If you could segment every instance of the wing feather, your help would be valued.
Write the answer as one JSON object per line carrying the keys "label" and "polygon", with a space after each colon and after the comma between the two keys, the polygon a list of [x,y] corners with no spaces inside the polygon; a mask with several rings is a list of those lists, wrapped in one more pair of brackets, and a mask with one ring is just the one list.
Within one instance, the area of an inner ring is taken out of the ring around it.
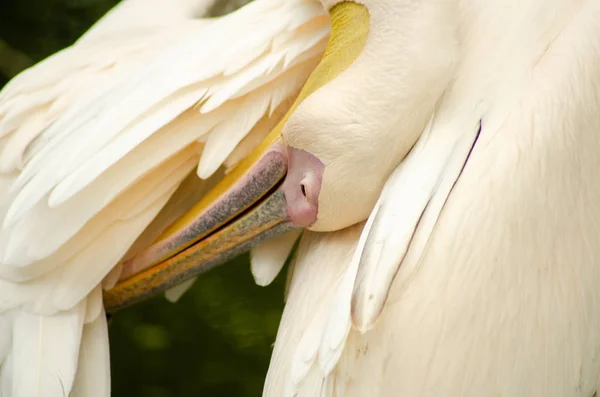
{"label": "wing feather", "polygon": [[[251,153],[253,149],[261,143],[282,118],[292,105],[292,101],[288,98],[280,101],[281,104],[275,109],[267,115],[266,114],[242,140],[231,153],[224,162],[225,172],[228,173],[242,160]],[[276,101],[276,96],[280,89],[275,89],[277,90],[273,93],[272,104]]]}
{"label": "wing feather", "polygon": [[111,382],[109,344],[108,335],[107,322],[103,307],[101,311],[96,319],[92,322],[87,324],[83,327],[83,331],[77,367],[77,371],[70,397],[110,397],[110,386]]}
{"label": "wing feather", "polygon": [[[15,153],[5,150],[1,152],[3,159],[1,172],[22,167],[22,162],[36,152],[36,148],[44,147],[48,141],[49,132],[42,134],[44,130],[59,118],[78,101],[87,101],[105,87],[124,77],[127,73],[152,58],[156,52],[168,45],[195,26],[195,20],[181,26],[169,29],[160,29],[142,34],[124,37],[117,41],[108,39],[84,45],[75,45],[60,52],[18,75],[0,93],[0,136],[21,135],[21,130],[28,119],[34,118],[44,122],[34,133],[30,131],[26,138],[17,138],[22,142],[19,148],[26,147],[27,151],[22,150]],[[16,160],[10,162],[3,157],[10,153]]]}
{"label": "wing feather", "polygon": [[179,183],[197,163],[197,155],[193,155],[183,161],[177,158],[146,177],[129,190],[129,194],[124,195],[110,205],[90,222],[84,229],[52,256],[36,263],[34,267],[14,271],[9,275],[18,280],[27,279],[27,283],[17,283],[6,280],[0,280],[0,308],[9,308],[24,305],[38,313],[51,313],[58,309],[68,309],[97,286],[124,254],[164,205]]}
{"label": "wing feather", "polygon": [[239,108],[240,112],[225,120],[214,127],[205,143],[205,150],[200,160],[198,167],[198,176],[205,179],[211,176],[222,164],[228,156],[242,139],[263,116],[267,110],[271,100],[270,96],[267,92],[267,94],[252,96],[253,98],[247,101]]}
{"label": "wing feather", "polygon": [[478,129],[475,124],[471,128],[457,129],[437,125],[431,130],[431,122],[411,152],[388,179],[375,209],[370,216],[373,222],[362,250],[352,298],[352,317],[354,326],[363,333],[373,327],[383,308],[393,281],[399,268],[408,257],[409,247],[411,252],[410,263],[404,271],[412,271],[422,255],[445,202],[452,187],[458,178],[478,137]]}
{"label": "wing feather", "polygon": [[292,231],[267,241],[256,247],[251,252],[251,270],[254,278],[257,285],[266,286],[272,283],[283,267],[302,231]]}
{"label": "wing feather", "polygon": [[[10,351],[10,347],[12,342],[12,315],[9,313],[0,315],[0,364],[5,360],[8,355]],[[2,395],[0,392],[0,396]]]}
{"label": "wing feather", "polygon": [[85,314],[86,314],[84,323],[89,324],[96,321],[99,316],[104,313],[103,306],[102,292],[102,288],[99,284],[98,286],[94,288],[87,298],[86,303],[87,304]]}
{"label": "wing feather", "polygon": [[[289,68],[285,73],[279,72],[264,85],[238,99],[232,99],[207,114],[194,114],[192,104],[209,100],[206,89],[212,90],[217,94],[222,92],[216,81],[202,83],[192,82],[199,89],[186,97],[182,106],[175,105],[169,89],[161,88],[152,91],[155,85],[142,80],[120,84],[115,89],[100,93],[93,104],[78,105],[72,108],[39,137],[47,143],[39,149],[18,177],[13,189],[17,194],[4,218],[4,230],[10,230],[11,235],[4,251],[4,263],[25,266],[50,255],[82,228],[87,221],[138,178],[192,141],[199,139],[211,129],[199,167],[204,177],[220,166],[249,131],[262,119],[262,115],[270,112],[284,100],[296,93],[318,59],[318,54]],[[74,201],[88,204],[80,206],[86,212],[72,217],[73,221],[65,224],[59,210]],[[31,233],[52,234],[51,238],[39,239],[45,243],[32,248],[22,236]],[[162,94],[169,97],[161,101],[172,111],[158,112],[156,108],[145,109],[143,105],[156,101],[147,97],[160,98]],[[164,75],[165,62],[163,57],[144,74],[146,78],[154,73]],[[324,20],[315,31],[321,38],[328,27]],[[29,211],[37,221],[28,224],[23,218]],[[40,225],[40,218],[50,227],[40,230],[32,225]],[[215,70],[199,73],[213,77],[219,73]],[[274,19],[280,9],[276,7],[268,18]],[[173,81],[187,81],[191,78],[175,77]],[[227,118],[231,113],[240,114],[239,118]],[[55,232],[55,225],[60,221],[60,233]],[[180,70],[194,69],[189,63]],[[299,1],[299,7],[306,7],[307,2]],[[229,80],[235,81],[240,76],[229,76]],[[181,46],[190,46],[187,38]],[[167,53],[181,53],[170,49]],[[177,76],[177,69],[170,74]],[[170,86],[162,80],[161,85]],[[144,100],[136,103],[135,98]],[[205,83],[208,88],[200,88]]]}
{"label": "wing feather", "polygon": [[108,396],[110,380],[106,323],[101,303],[102,288],[114,283],[119,275],[118,261],[134,248],[145,244],[177,214],[168,200],[194,202],[200,193],[173,195],[186,176],[198,179],[195,168],[205,177],[240,161],[282,116],[323,53],[329,32],[329,22],[320,3],[313,0],[259,0],[228,16],[212,20],[195,20],[195,13],[209,1],[187,2],[191,8],[177,10],[170,21],[149,20],[124,26],[124,10],[132,11],[133,0],[128,1],[73,45],[18,75],[0,93],[0,263],[0,368],[0,394],[5,395],[69,396]]}
{"label": "wing feather", "polygon": [[293,278],[289,287],[287,302],[281,322],[265,385],[263,396],[267,397],[287,395],[302,391],[302,395],[319,396],[314,389],[320,393],[326,377],[320,370],[318,363],[320,344],[336,287],[343,278],[349,265],[362,228],[362,223],[337,232],[327,233],[305,232],[301,239],[294,262]]}
{"label": "wing feather", "polygon": [[[103,207],[121,195],[122,185],[114,182],[125,180],[130,183],[134,183],[144,175],[129,172],[133,170],[140,170],[140,168],[126,168],[128,162],[124,161],[124,167],[116,167],[97,180],[95,185],[91,186],[79,195],[59,207],[52,208],[44,201],[38,203],[34,209],[14,227],[10,229],[10,233],[6,245],[4,257],[5,264],[16,266],[26,266],[49,256],[65,244],[69,239],[83,228],[91,218],[100,213]],[[196,150],[192,147],[172,158],[171,162],[184,160]],[[157,169],[158,175],[165,175],[160,172],[168,172],[170,166],[166,163],[162,163],[162,169]],[[31,240],[40,242],[35,245],[30,244]],[[45,222],[40,224],[40,219]],[[159,181],[164,180],[159,177]]]}
{"label": "wing feather", "polygon": [[193,285],[198,277],[196,277],[189,279],[178,285],[170,289],[165,292],[165,296],[167,300],[173,303],[177,302]]}
{"label": "wing feather", "polygon": [[[210,8],[217,0],[127,0],[119,3],[89,29],[77,42],[93,40],[104,36],[108,33],[116,34],[122,36],[130,32],[132,26],[136,28],[143,27],[170,26],[176,23],[184,22],[194,18],[205,17]],[[141,8],[145,12],[140,12]]]}
{"label": "wing feather", "polygon": [[13,338],[11,350],[13,371],[10,379],[3,379],[3,383],[8,381],[11,392],[7,395],[21,396],[68,397],[75,375],[85,311],[85,301],[72,309],[49,317],[41,316],[22,312],[15,316],[13,324]]}
{"label": "wing feather", "polygon": [[[172,122],[206,92],[206,88],[193,86],[181,93],[148,110],[138,121],[133,128],[127,128],[118,136],[54,187],[48,201],[49,207],[55,207],[63,203],[104,172],[112,165],[129,153],[152,135]],[[168,156],[173,152],[161,150],[156,150],[157,153],[161,153],[163,158]],[[202,135],[202,129],[197,135]],[[190,143],[185,140],[184,145]]]}

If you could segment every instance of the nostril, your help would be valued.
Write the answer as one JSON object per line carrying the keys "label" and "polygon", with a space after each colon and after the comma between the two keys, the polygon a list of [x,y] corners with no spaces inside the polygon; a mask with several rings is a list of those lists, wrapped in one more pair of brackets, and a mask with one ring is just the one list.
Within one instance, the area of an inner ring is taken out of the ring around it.
{"label": "nostril", "polygon": [[324,164],[313,155],[305,151],[292,148],[288,148],[288,173],[282,187],[285,196],[290,218],[296,226],[305,227],[310,225],[316,221],[318,209],[318,199],[320,191]]}
{"label": "nostril", "polygon": [[312,171],[304,172],[303,178],[300,182],[300,188],[302,196],[304,202],[312,205],[316,204],[317,197],[314,197],[315,191],[318,191],[318,187],[315,186],[317,179]]}

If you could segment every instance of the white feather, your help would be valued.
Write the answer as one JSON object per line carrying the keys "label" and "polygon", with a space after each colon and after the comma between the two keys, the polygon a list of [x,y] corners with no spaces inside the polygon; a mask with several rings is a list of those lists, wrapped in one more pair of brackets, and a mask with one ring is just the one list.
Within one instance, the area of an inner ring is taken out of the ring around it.
{"label": "white feather", "polygon": [[0,316],[0,365],[6,358],[9,353],[12,342],[12,313],[6,313],[1,315]]}
{"label": "white feather", "polygon": [[267,110],[271,100],[269,94],[260,96],[253,96],[246,101],[240,109],[240,113],[233,115],[227,120],[214,127],[206,142],[205,150],[198,166],[198,176],[203,179],[210,177],[224,161],[242,139],[263,116]]}
{"label": "white feather", "polygon": [[[324,375],[329,375],[338,362],[345,346],[346,341],[352,325],[351,319],[352,309],[352,297],[355,284],[361,256],[373,226],[374,217],[372,214],[367,220],[362,230],[351,259],[346,269],[341,281],[336,287],[328,314],[328,318],[320,341],[319,354],[319,364],[321,371]],[[376,213],[379,207],[379,200],[372,213]]]}
{"label": "white feather", "polygon": [[338,232],[324,233],[304,232],[293,263],[293,274],[289,288],[287,302],[278,332],[277,339],[263,393],[265,397],[277,396],[308,391],[320,393],[325,375],[319,370],[318,355],[323,331],[335,292],[335,286],[339,284],[346,272],[363,225],[356,225]]}
{"label": "white feather", "polygon": [[[107,35],[107,33],[118,35],[120,37],[129,32],[132,27],[142,27],[171,26],[176,23],[180,23],[188,21],[193,18],[204,17],[216,0],[128,0],[121,2],[111,10],[100,20],[93,25],[78,41],[79,42],[86,40],[94,40]],[[139,11],[143,8],[143,12]]]}
{"label": "white feather", "polygon": [[[38,273],[37,278],[26,283],[15,283],[0,279],[0,308],[9,308],[24,305],[38,312],[49,314],[55,311],[68,309],[97,286],[124,254],[130,246],[163,206],[179,183],[196,163],[197,157],[192,155],[186,159],[174,159],[133,186],[128,194],[121,196],[90,222],[77,236],[54,255],[37,264],[32,270]],[[110,251],[104,247],[111,247]]]}
{"label": "white feather", "polygon": [[[264,116],[244,138],[229,155],[224,163],[225,169],[225,173],[229,173],[239,162],[251,153],[254,148],[260,144],[277,124],[289,109],[291,107],[292,101],[288,98],[287,100],[283,100],[279,106],[267,115]],[[275,96],[281,91],[277,90],[273,94],[271,105],[276,101]]]}
{"label": "white feather", "polygon": [[10,380],[12,385],[10,389],[13,396],[33,397],[37,396],[52,397],[68,397],[71,390],[77,365],[81,335],[85,313],[85,300],[73,309],[47,317],[25,313],[16,315],[13,325],[13,337],[12,350],[14,371]]}
{"label": "white feather", "polygon": [[[49,270],[49,266],[56,266],[61,262],[50,260],[50,255],[56,253],[59,257],[69,255],[64,252],[66,248],[65,244],[70,238],[79,236],[84,241],[79,241],[80,244],[88,244],[95,235],[91,233],[89,219],[101,214],[102,206],[107,207],[107,202],[115,202],[125,194],[118,195],[112,189],[111,182],[120,176],[127,178],[129,172],[126,168],[121,173],[119,168],[115,168],[98,180],[97,186],[91,186],[82,194],[58,208],[54,209],[50,208],[43,202],[38,204],[35,211],[30,214],[11,230],[6,240],[4,260],[6,265],[21,266],[25,272],[32,271],[28,268],[43,268]],[[140,200],[145,199],[133,190],[142,186],[164,182],[173,187],[173,182],[164,179],[171,172],[193,156],[197,156],[198,148],[188,147],[185,151],[163,163],[161,167],[149,172],[128,190]],[[28,243],[28,239],[39,239],[40,243],[34,246]],[[46,223],[40,226],[39,219],[45,219]],[[155,180],[150,182],[149,175],[154,175]],[[104,189],[96,192],[95,187]],[[70,246],[75,249],[79,248],[76,246]]]}
{"label": "white feather", "polygon": [[[208,1],[154,2],[172,10],[159,19],[157,13],[128,21],[142,0],[128,0],[96,25],[75,44],[16,77],[0,93],[0,222],[0,320],[9,319],[0,325],[0,392],[4,396],[65,395],[82,396],[108,396],[110,384],[106,326],[101,303],[101,287],[113,285],[119,277],[119,260],[150,241],[177,213],[170,204],[159,214],[183,180],[203,159],[212,173],[226,162],[230,166],[245,156],[259,141],[245,138],[251,131],[256,139],[279,120],[322,54],[329,30],[327,15],[318,2],[306,0],[283,2],[272,0],[256,1],[232,15],[210,21],[194,19]],[[175,196],[172,203],[196,201],[199,191]],[[25,381],[38,373],[37,382]],[[84,335],[79,353],[82,326]]]}
{"label": "white feather", "polygon": [[[170,28],[161,28],[140,31],[130,30],[127,36],[117,39],[108,37],[83,45],[75,45],[56,54],[14,78],[0,93],[0,124],[0,136],[12,136],[8,146],[1,152],[0,171],[7,172],[20,167],[49,143],[52,136],[48,131],[42,134],[45,129],[64,115],[73,106],[80,102],[86,103],[115,82],[126,77],[131,71],[149,61],[164,48],[177,40],[191,30],[196,29],[196,21],[189,21]],[[86,90],[78,89],[84,85]]]}
{"label": "white feather", "polygon": [[293,397],[305,382],[308,375],[317,359],[319,343],[327,318],[327,305],[322,304],[314,308],[312,319],[303,331],[301,340],[295,347],[295,353],[291,365],[291,369],[289,377],[288,390],[285,397]]}
{"label": "white feather", "polygon": [[276,237],[261,244],[251,250],[251,271],[257,285],[266,286],[272,283],[283,267],[291,252],[294,245],[302,231],[292,231],[280,236]]}
{"label": "white feather", "polygon": [[[41,135],[51,137],[48,142],[25,167],[14,186],[19,192],[4,221],[5,228],[12,225],[58,184],[85,163],[93,160],[96,153],[120,134],[122,130],[142,116],[163,100],[179,90],[217,76],[230,59],[235,59],[235,50],[224,50],[219,43],[204,40],[205,37],[219,36],[223,31],[230,33],[233,26],[238,34],[248,40],[256,40],[256,32],[251,21],[240,21],[240,15],[251,15],[253,3],[245,9],[207,27],[200,28],[196,34],[187,34],[185,39],[162,54],[156,54],[154,62],[149,62],[142,71],[137,70],[126,76],[126,80],[117,80],[97,96],[76,104]],[[204,113],[215,109],[227,100],[249,92],[246,86],[252,82],[254,90],[283,74],[283,69],[263,76],[263,72],[256,74],[252,70],[265,70],[257,66],[245,69],[236,75],[227,77],[221,82],[212,82],[205,102],[200,110]],[[288,27],[281,22],[287,20],[279,11],[287,8],[282,6],[258,17],[263,26],[276,26],[280,30]],[[56,204],[70,195],[65,190],[71,182],[67,182],[52,200]],[[268,66],[278,56],[268,53],[257,64]],[[272,40],[276,33],[262,31],[258,40]],[[201,89],[195,97],[198,102],[204,95]],[[243,34],[243,28],[252,29],[253,34]],[[148,127],[160,128],[161,124],[156,125],[151,122]],[[322,35],[323,29],[315,29],[316,35]],[[306,2],[298,1],[297,6],[301,8]],[[240,42],[241,48],[247,46],[249,42]],[[310,58],[318,57],[318,52]],[[160,84],[150,83],[159,80]],[[307,61],[300,58],[299,62]]]}
{"label": "white feather", "polygon": [[[314,67],[324,49],[330,25],[319,2],[303,0],[282,3],[274,0],[257,1],[229,16],[209,21],[193,20],[206,1],[168,2],[173,8],[160,19],[156,13],[129,23],[130,16],[142,1],[128,0],[96,25],[74,45],[19,75],[0,92],[0,221],[0,320],[9,319],[0,325],[0,392],[4,396],[68,396],[73,385],[72,396],[108,396],[110,383],[106,325],[101,303],[101,288],[115,284],[121,270],[115,265],[132,249],[145,245],[177,215],[174,204],[165,206],[165,212],[157,216],[182,181],[206,154],[205,164],[212,173],[226,162],[230,166],[242,158],[259,142],[257,138],[277,122]],[[182,190],[171,203],[194,202],[201,190],[186,194]],[[252,130],[254,139],[243,140]],[[223,46],[223,42],[234,42],[238,45]],[[79,350],[82,326],[83,339]]]}
{"label": "white feather", "polygon": [[142,116],[138,119],[134,127],[124,129],[121,134],[62,181],[56,185],[48,199],[48,205],[53,208],[63,203],[104,172],[110,167],[137,147],[151,135],[175,120],[175,118],[197,101],[207,90],[202,87],[190,87],[156,106],[151,108]]}
{"label": "white feather", "polygon": [[165,296],[168,301],[175,303],[192,287],[197,278],[195,277],[190,279],[189,279],[170,289],[165,292]]}
{"label": "white feather", "polygon": [[102,288],[99,284],[88,296],[86,302],[87,303],[86,310],[86,314],[84,324],[88,324],[96,321],[99,316],[104,312],[103,307],[102,292]]}
{"label": "white feather", "polygon": [[0,367],[0,396],[4,397],[7,396],[12,396],[12,383],[14,370],[14,355],[10,352],[4,359],[2,364]]}
{"label": "white feather", "polygon": [[[4,220],[5,226],[13,223],[5,252],[5,262],[23,266],[48,256],[63,244],[105,205],[143,173],[155,166],[190,142],[200,137],[213,127],[201,164],[209,164],[212,172],[229,154],[235,145],[257,120],[257,115],[266,111],[264,104],[258,107],[248,106],[254,99],[253,94],[235,101],[245,104],[251,113],[258,109],[255,115],[244,116],[244,112],[236,109],[233,102],[204,116],[195,114],[192,109],[149,138],[141,138],[135,134],[128,138],[127,130],[121,133],[117,138],[94,156],[82,156],[82,151],[74,148],[82,144],[91,149],[95,144],[77,131],[81,130],[90,133],[84,126],[76,126],[71,135],[62,132],[53,136],[46,146],[38,152],[28,165],[28,169],[41,171],[32,177],[49,188],[53,183],[46,176],[50,174],[61,179],[52,169],[59,166],[63,171],[67,169],[68,155],[64,151],[68,146],[85,163],[79,164],[77,169],[54,187],[49,199],[50,208],[74,200],[81,200],[86,205],[65,206],[61,208],[80,208],[83,212],[66,217],[59,212],[43,210],[45,206],[37,205],[31,209],[39,208],[45,212],[35,214],[35,219],[43,219],[48,228],[28,227],[26,221],[21,224],[15,223],[46,189],[31,179],[13,201],[11,209],[21,208],[20,215],[11,219],[13,212],[9,209]],[[287,96],[293,95],[297,91],[317,59],[290,68],[288,73],[275,79],[271,84],[258,90],[267,98],[271,89],[278,94],[270,100],[271,106],[276,106]],[[142,117],[131,131],[140,130],[145,135],[153,128],[159,128],[162,123],[145,123]],[[240,114],[240,122],[249,126],[240,129],[228,127],[230,113]],[[30,233],[36,233],[43,244],[32,247],[21,236],[33,237]],[[103,118],[113,123],[110,114],[118,111],[125,104],[116,102],[110,112],[102,113]],[[85,117],[72,108],[63,123],[67,123],[69,119]],[[63,149],[58,152],[51,149],[59,142]],[[28,179],[26,169],[19,178]],[[62,222],[57,234],[55,222]],[[92,119],[95,128],[100,128],[97,120]],[[101,179],[107,184],[104,188],[99,185]],[[105,101],[100,94],[98,105]],[[22,198],[29,203],[22,207]],[[133,150],[129,141],[138,146]],[[228,145],[215,144],[220,140]],[[84,191],[94,196],[84,196]],[[96,112],[86,108],[89,114]],[[285,87],[287,91],[281,91],[281,87]],[[43,135],[53,135],[47,131]],[[63,139],[72,139],[71,143]],[[123,88],[119,85],[117,92]],[[56,124],[53,129],[58,131]]]}
{"label": "white feather", "polygon": [[416,249],[414,265],[418,261],[425,247],[445,201],[465,164],[478,135],[478,125],[466,130],[445,128],[437,126],[431,134],[431,122],[421,136],[413,149],[388,179],[377,205],[370,217],[373,222],[362,250],[352,300],[353,324],[363,332],[373,327],[382,310],[393,280],[410,247]]}
{"label": "white feather", "polygon": [[83,327],[83,331],[78,362],[77,371],[70,397],[110,397],[110,388],[111,382],[110,365],[108,333],[106,316],[103,308],[98,317],[92,322],[87,324]]}
{"label": "white feather", "polygon": [[[599,36],[600,3],[593,1],[532,1],[525,3],[513,1],[458,3],[460,48],[462,57],[451,87],[439,101],[427,139],[414,154],[412,174],[427,183],[398,178],[409,168],[398,169],[382,196],[367,243],[374,247],[373,258],[367,255],[358,294],[371,289],[382,308],[358,305],[357,325],[373,328],[364,333],[350,329],[340,358],[326,382],[330,396],[473,396],[555,397],[594,396],[600,389],[599,331],[600,237],[599,178],[600,116],[597,110],[600,96],[600,45],[589,37]],[[303,272],[295,273],[267,382],[266,395],[280,396],[287,349],[299,341],[289,336],[295,328],[305,328],[315,306],[301,308],[302,301],[315,302],[294,290],[298,283],[310,290]],[[388,244],[392,241],[403,243],[407,234],[413,238],[399,256]],[[427,191],[409,206],[411,214],[403,212],[413,191]],[[382,262],[370,263],[380,248]],[[396,220],[388,224],[382,220],[384,212]],[[396,222],[409,220],[408,228]]]}

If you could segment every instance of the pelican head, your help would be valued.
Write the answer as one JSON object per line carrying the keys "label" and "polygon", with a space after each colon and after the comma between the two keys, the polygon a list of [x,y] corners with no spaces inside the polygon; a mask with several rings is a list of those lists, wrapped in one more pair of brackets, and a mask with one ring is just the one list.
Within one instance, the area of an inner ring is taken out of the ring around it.
{"label": "pelican head", "polygon": [[[422,131],[441,92],[436,80],[449,67],[446,55],[432,34],[432,56],[427,51],[427,46],[399,48],[397,43],[410,43],[410,35],[417,35],[423,23],[406,22],[400,30],[398,18],[389,18],[389,10],[378,8],[376,1],[370,2],[322,1],[330,11],[332,27],[329,44],[321,61],[309,78],[288,113],[257,148],[184,216],[177,221],[152,245],[124,263],[120,282],[104,295],[107,310],[114,310],[161,291],[213,267],[276,235],[298,228],[306,228],[316,231],[335,231],[367,219],[388,176],[409,151]],[[415,104],[414,108],[403,106],[407,97]],[[388,106],[396,103],[402,104],[395,109]]]}

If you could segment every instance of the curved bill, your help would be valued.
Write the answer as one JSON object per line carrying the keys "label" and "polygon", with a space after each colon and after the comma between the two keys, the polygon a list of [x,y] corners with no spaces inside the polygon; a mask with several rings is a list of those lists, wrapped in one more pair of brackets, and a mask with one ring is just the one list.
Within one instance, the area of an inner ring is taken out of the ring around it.
{"label": "curved bill", "polygon": [[270,141],[266,140],[245,163],[241,165],[203,198],[183,217],[170,227],[155,243],[132,258],[122,263],[121,278],[115,287],[104,293],[104,303],[107,311],[113,311],[145,299],[206,271],[244,252],[266,240],[295,228],[289,219],[285,196],[280,188],[287,171],[287,158],[282,144],[277,140],[269,146]]}
{"label": "curved bill", "polygon": [[281,186],[286,175],[288,164],[287,154],[281,139],[281,133],[287,120],[299,104],[309,95],[333,79],[351,65],[362,51],[368,36],[370,17],[365,7],[353,2],[341,2],[330,8],[332,28],[329,44],[321,61],[311,75],[287,114],[261,144],[256,149],[185,215],[172,225],[155,243],[132,258],[122,263],[122,275],[116,286],[104,293],[104,304],[108,313],[147,298],[208,270],[268,239],[297,227],[289,220],[287,204]]}

